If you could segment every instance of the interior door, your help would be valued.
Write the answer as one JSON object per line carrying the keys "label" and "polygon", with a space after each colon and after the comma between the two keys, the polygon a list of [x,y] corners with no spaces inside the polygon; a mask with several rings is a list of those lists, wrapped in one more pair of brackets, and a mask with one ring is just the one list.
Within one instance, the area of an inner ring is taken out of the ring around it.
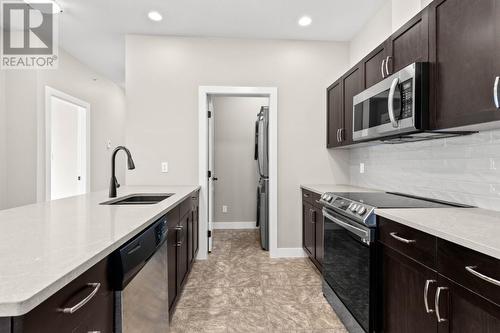
{"label": "interior door", "polygon": [[214,195],[215,197],[215,186],[214,182],[216,178],[215,177],[215,153],[214,149],[215,143],[215,132],[214,111],[214,107],[213,96],[208,95],[208,100],[208,136],[209,134],[208,143],[208,166],[209,170],[208,179],[208,243],[208,252],[211,252],[213,247],[211,234],[212,236],[214,218],[215,206]]}

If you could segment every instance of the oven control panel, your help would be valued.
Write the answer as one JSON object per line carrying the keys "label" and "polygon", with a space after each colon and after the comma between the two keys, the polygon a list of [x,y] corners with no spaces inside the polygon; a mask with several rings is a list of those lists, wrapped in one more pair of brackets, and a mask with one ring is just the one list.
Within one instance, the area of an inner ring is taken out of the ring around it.
{"label": "oven control panel", "polygon": [[361,203],[351,200],[329,193],[324,193],[321,198],[321,202],[327,207],[334,210],[339,212],[364,224],[370,226],[375,225],[375,218],[373,214],[374,207]]}

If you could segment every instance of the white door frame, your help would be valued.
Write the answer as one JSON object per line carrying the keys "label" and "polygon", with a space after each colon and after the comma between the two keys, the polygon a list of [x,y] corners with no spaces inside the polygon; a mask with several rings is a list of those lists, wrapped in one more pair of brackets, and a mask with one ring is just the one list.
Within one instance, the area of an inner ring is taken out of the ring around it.
{"label": "white door frame", "polygon": [[277,176],[278,164],[278,89],[275,87],[245,87],[223,86],[199,86],[199,184],[201,188],[200,195],[200,210],[199,243],[200,250],[197,259],[207,259],[208,251],[207,237],[208,227],[208,190],[207,185],[208,163],[208,120],[207,116],[208,106],[208,96],[253,97],[269,97],[269,210],[269,227],[270,257],[278,257],[277,243],[278,239],[277,233],[278,215],[278,180]]}
{"label": "white door frame", "polygon": [[51,201],[51,123],[52,97],[60,99],[76,105],[86,110],[85,128],[84,133],[85,133],[86,153],[85,152],[86,158],[85,172],[83,173],[85,181],[85,193],[89,193],[90,189],[90,143],[90,104],[84,101],[49,86],[45,86],[45,196],[44,201]]}

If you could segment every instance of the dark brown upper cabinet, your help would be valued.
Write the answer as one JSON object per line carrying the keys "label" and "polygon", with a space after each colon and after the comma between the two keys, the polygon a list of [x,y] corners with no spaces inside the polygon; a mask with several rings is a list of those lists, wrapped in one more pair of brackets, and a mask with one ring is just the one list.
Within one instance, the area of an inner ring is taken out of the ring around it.
{"label": "dark brown upper cabinet", "polygon": [[436,129],[445,129],[500,120],[500,112],[494,102],[494,96],[497,92],[494,88],[500,74],[500,2],[496,0],[436,0],[429,7],[430,36],[431,88],[431,109],[432,113],[431,126]]}
{"label": "dark brown upper cabinet", "polygon": [[386,51],[387,57],[384,64],[386,77],[398,71],[415,62],[427,62],[429,59],[429,11],[427,7],[399,29],[384,43]]}
{"label": "dark brown upper cabinet", "polygon": [[343,145],[349,145],[353,143],[353,137],[352,139],[353,129],[353,97],[358,94],[363,90],[363,86],[362,82],[363,77],[362,72],[361,65],[359,65],[354,67],[342,78],[344,114],[344,126],[340,133],[341,140]]}
{"label": "dark brown upper cabinet", "polygon": [[362,81],[363,89],[368,88],[381,81],[388,76],[387,73],[386,63],[388,56],[387,46],[387,42],[380,45],[371,52],[361,61],[364,74]]}
{"label": "dark brown upper cabinet", "polygon": [[340,138],[340,132],[344,125],[344,121],[343,100],[342,96],[343,92],[342,87],[342,80],[338,80],[330,86],[327,90],[327,148],[342,146],[342,142]]}

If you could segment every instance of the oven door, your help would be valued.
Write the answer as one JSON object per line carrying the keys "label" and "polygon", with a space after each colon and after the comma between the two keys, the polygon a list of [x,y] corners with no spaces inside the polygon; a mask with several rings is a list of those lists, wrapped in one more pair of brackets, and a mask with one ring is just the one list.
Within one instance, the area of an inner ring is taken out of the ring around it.
{"label": "oven door", "polygon": [[414,132],[418,130],[418,126],[415,115],[415,100],[418,86],[416,80],[418,74],[416,70],[422,67],[420,64],[412,64],[375,85],[367,89],[353,98],[353,140],[356,141],[378,138],[394,135]]}
{"label": "oven door", "polygon": [[[357,322],[365,332],[372,332],[374,319],[373,292],[372,288],[374,276],[375,256],[373,242],[374,230],[360,225],[329,209],[323,208],[324,222],[324,254],[323,275],[324,281],[334,294],[330,300],[328,290],[325,295],[338,314],[342,313],[344,309],[335,308],[339,300]],[[344,323],[352,322],[352,318],[343,318],[339,315]],[[355,327],[350,331],[361,331]]]}

